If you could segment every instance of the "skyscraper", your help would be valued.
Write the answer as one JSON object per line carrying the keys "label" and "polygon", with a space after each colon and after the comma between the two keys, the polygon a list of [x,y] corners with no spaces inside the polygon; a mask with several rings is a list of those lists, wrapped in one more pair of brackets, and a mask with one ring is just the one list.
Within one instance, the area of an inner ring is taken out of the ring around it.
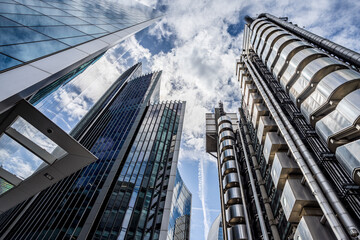
{"label": "skyscraper", "polygon": [[[68,73],[84,65],[127,37],[145,28],[159,19],[162,13],[134,1],[113,1],[109,0],[103,1],[72,0],[58,1],[46,1],[36,0],[32,1],[20,0],[0,2],[0,33],[2,37],[0,43],[0,82],[9,87],[0,89],[0,114],[12,107],[20,100],[28,97],[41,88],[53,82]],[[23,76],[28,76],[24,82]]]}
{"label": "skyscraper", "polygon": [[[62,111],[67,100],[57,101],[67,96],[74,104],[73,114],[77,115],[79,110],[82,116],[96,102],[97,98],[86,99],[84,92],[95,89],[99,96],[110,83],[105,83],[96,90],[93,83],[87,82],[89,89],[85,88],[72,83],[78,81],[78,76],[97,62],[101,62],[105,52],[111,47],[153,23],[161,16],[160,12],[136,2],[120,1],[74,1],[70,0],[60,1],[20,1],[6,1],[0,3],[0,32],[2,37],[0,41],[0,80],[3,86],[0,91],[0,148],[5,149],[0,159],[1,202],[0,213],[7,209],[9,204],[16,204],[42,190],[63,178],[98,159],[68,134],[79,121],[78,117],[63,119],[64,111]],[[75,104],[84,104],[88,106],[80,109]],[[51,95],[52,101],[46,98]],[[18,160],[14,161],[17,156]]]}
{"label": "skyscraper", "polygon": [[224,234],[223,233],[223,228],[221,212],[216,219],[214,221],[209,231],[207,240],[223,240],[224,238],[223,239]]}
{"label": "skyscraper", "polygon": [[242,54],[237,62],[236,68],[241,88],[242,100],[237,119],[233,114],[226,113],[221,104],[213,114],[207,114],[207,152],[217,152],[219,173],[220,197],[222,205],[222,214],[225,239],[288,239],[359,239],[360,205],[359,171],[360,163],[359,137],[360,131],[358,127],[360,116],[359,104],[360,98],[360,75],[358,71],[360,55],[355,52],[287,22],[287,18],[278,18],[268,14],[261,14],[255,19],[246,16]]}
{"label": "skyscraper", "polygon": [[[168,235],[168,229],[170,218],[170,213],[177,209],[174,192],[182,184],[175,180],[181,178],[177,172],[177,161],[185,106],[183,102],[150,103],[151,99],[158,102],[160,71],[141,76],[141,65],[137,64],[123,74],[91,109],[72,131],[71,135],[99,159],[96,162],[64,179],[30,199],[1,215],[1,236],[5,239],[22,238],[57,239],[62,238],[119,239],[166,239]],[[183,211],[190,214],[189,207]]]}

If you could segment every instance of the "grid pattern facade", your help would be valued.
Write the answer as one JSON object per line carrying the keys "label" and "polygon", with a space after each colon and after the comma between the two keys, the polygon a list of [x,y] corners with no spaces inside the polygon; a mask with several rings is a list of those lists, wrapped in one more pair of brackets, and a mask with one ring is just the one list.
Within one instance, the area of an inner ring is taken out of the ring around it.
{"label": "grid pattern facade", "polygon": [[127,3],[123,1],[118,2],[104,1],[99,2],[94,0],[86,1],[80,1],[66,0],[61,2],[57,1],[23,0],[7,0],[0,2],[0,34],[2,37],[0,41],[0,71],[2,71],[58,52],[118,31],[159,16],[154,10],[137,3]]}
{"label": "grid pattern facade", "polygon": [[98,239],[115,239],[118,235],[120,239],[158,239],[164,208],[165,198],[169,182],[169,177],[174,151],[174,145],[179,126],[179,121],[182,110],[182,103],[171,102],[167,103],[151,105],[148,108],[139,130],[127,156],[126,156],[123,167],[116,177],[112,187],[108,194],[106,205],[98,223],[94,228],[95,232],[93,238]]}
{"label": "grid pattern facade", "polygon": [[[24,238],[28,239],[36,236],[39,239],[54,239],[77,238],[82,230],[82,227],[97,199],[105,181],[115,161],[118,160],[118,156],[134,122],[138,117],[139,112],[147,102],[159,78],[159,73],[153,73],[129,81],[126,86],[114,99],[108,97],[110,103],[102,114],[96,119],[95,124],[90,127],[88,131],[81,137],[80,143],[91,151],[99,160],[61,181],[38,195],[32,199],[31,203],[21,217],[15,224],[5,239]],[[5,214],[6,218],[13,220],[16,212],[10,216]],[[11,225],[11,221],[1,230],[5,231],[7,226]]]}
{"label": "grid pattern facade", "polygon": [[168,229],[168,235],[167,240],[188,240],[190,237],[190,224],[191,202],[191,195],[190,191],[186,187],[180,175],[179,171],[177,171],[175,181],[175,185],[174,185],[172,202],[171,207],[170,217]]}

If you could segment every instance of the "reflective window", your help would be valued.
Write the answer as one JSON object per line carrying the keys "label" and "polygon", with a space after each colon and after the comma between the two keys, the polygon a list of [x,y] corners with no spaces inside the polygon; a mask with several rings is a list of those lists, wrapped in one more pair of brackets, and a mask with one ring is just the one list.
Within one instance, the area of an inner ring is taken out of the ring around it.
{"label": "reflective window", "polygon": [[28,42],[45,40],[50,39],[50,38],[42,34],[36,32],[28,28],[24,27],[19,27],[7,28],[4,27],[0,28],[0,37],[1,35],[0,41],[0,45],[4,45],[22,43]]}
{"label": "reflective window", "polygon": [[25,5],[34,6],[48,7],[52,7],[46,3],[42,1],[34,0],[15,0],[16,2],[21,3]]}
{"label": "reflective window", "polygon": [[53,38],[61,38],[74,37],[78,36],[85,35],[84,33],[77,30],[71,27],[67,26],[51,26],[47,27],[31,27],[35,30]]}
{"label": "reflective window", "polygon": [[81,25],[79,26],[72,26],[75,28],[87,34],[96,34],[106,32],[105,30],[100,28],[93,25]]}
{"label": "reflective window", "polygon": [[12,184],[1,178],[0,179],[0,195],[4,193],[14,187]]}
{"label": "reflective window", "polygon": [[46,15],[48,15],[53,16],[51,15],[58,16],[71,16],[71,15],[65,12],[55,8],[35,7],[37,6],[29,6],[29,8],[33,8],[32,9],[37,11]]}
{"label": "reflective window", "polygon": [[30,43],[14,45],[6,46],[0,46],[0,52],[14,57],[20,60],[25,62],[52,53],[52,52],[61,50],[66,48],[69,46],[55,40],[49,40],[51,41],[46,41]]}
{"label": "reflective window", "polygon": [[69,45],[72,46],[82,43],[83,43],[92,39],[94,39],[94,37],[88,36],[79,36],[81,37],[76,37],[61,39],[59,39],[59,41],[64,42],[64,43]]}
{"label": "reflective window", "polygon": [[0,27],[3,26],[9,27],[10,26],[20,26],[20,25],[4,17],[0,16]]}
{"label": "reflective window", "polygon": [[0,71],[4,69],[5,69],[15,66],[19,64],[21,64],[21,62],[9,57],[2,54],[0,54]]}
{"label": "reflective window", "polygon": [[82,20],[76,17],[71,17],[57,16],[53,16],[51,17],[63,23],[70,25],[85,25],[89,23],[87,22]]}
{"label": "reflective window", "polygon": [[63,25],[63,23],[57,21],[49,17],[41,15],[32,15],[14,14],[3,14],[3,16],[4,16],[19,23],[23,25],[30,26],[38,26],[59,25]]}
{"label": "reflective window", "polygon": [[33,10],[25,6],[17,4],[14,4],[0,3],[0,13],[14,13],[27,14],[31,14],[40,15],[40,13]]}
{"label": "reflective window", "polygon": [[0,139],[0,150],[1,148],[0,164],[2,168],[11,173],[22,179],[25,179],[30,176],[39,168],[41,164],[45,164],[41,159],[22,146],[10,137],[6,135],[2,135]]}

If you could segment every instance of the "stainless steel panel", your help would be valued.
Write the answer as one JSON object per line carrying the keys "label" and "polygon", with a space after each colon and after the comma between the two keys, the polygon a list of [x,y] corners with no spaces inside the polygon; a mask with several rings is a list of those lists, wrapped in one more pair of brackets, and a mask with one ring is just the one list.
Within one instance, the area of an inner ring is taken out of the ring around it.
{"label": "stainless steel panel", "polygon": [[224,115],[224,116],[219,117],[217,122],[219,126],[220,125],[222,124],[220,123],[227,122],[231,123],[231,119],[228,115]]}
{"label": "stainless steel panel", "polygon": [[258,123],[261,116],[269,115],[269,111],[265,104],[261,103],[256,103],[255,105],[254,103],[253,114],[251,120],[254,128],[257,128]]}
{"label": "stainless steel panel", "polygon": [[226,220],[228,224],[232,226],[238,224],[245,223],[245,219],[244,208],[242,204],[236,204],[229,206],[226,210]]}
{"label": "stainless steel panel", "polygon": [[229,160],[225,162],[224,162],[222,166],[222,177],[223,177],[228,174],[234,172],[236,172],[236,165],[235,160]]}
{"label": "stainless steel panel", "polygon": [[293,240],[317,240],[322,239],[331,240],[335,240],[336,238],[333,234],[329,224],[323,224],[320,222],[321,218],[320,216],[303,216],[300,221],[296,229]]}
{"label": "stainless steel panel", "polygon": [[226,206],[231,206],[229,205],[237,204],[242,202],[241,197],[241,192],[239,187],[232,187],[225,192],[224,197],[224,202]]}
{"label": "stainless steel panel", "polygon": [[287,220],[292,223],[296,223],[300,221],[302,209],[305,207],[317,207],[318,205],[316,200],[307,186],[301,184],[301,179],[291,178],[286,181],[281,198],[281,204],[284,211],[285,216]]}
{"label": "stainless steel panel", "polygon": [[247,84],[245,86],[245,95],[243,95],[243,100],[246,105],[248,105],[249,97],[250,93],[253,93],[257,91],[257,89],[255,85],[251,83]]}
{"label": "stainless steel panel", "polygon": [[254,46],[255,40],[257,36],[258,30],[261,26],[268,23],[268,21],[259,21],[254,27],[252,30],[251,41],[250,45],[251,44],[253,46]]}
{"label": "stainless steel panel", "polygon": [[227,233],[228,239],[237,240],[244,240],[248,239],[247,235],[246,226],[245,224],[238,224],[240,225],[236,225],[229,228],[227,228]]}
{"label": "stainless steel panel", "polygon": [[256,103],[261,103],[263,99],[262,98],[260,94],[258,93],[251,93],[249,97],[249,102],[248,106],[249,116],[252,116],[254,105]]}
{"label": "stainless steel panel", "polygon": [[318,84],[315,90],[304,101],[301,105],[301,110],[307,121],[314,126],[317,121],[330,112],[334,110],[338,103],[341,99],[352,91],[360,87],[360,73],[350,69],[343,69],[332,72],[324,77]]}
{"label": "stainless steel panel", "polygon": [[344,97],[339,103],[334,111],[333,111],[318,121],[315,126],[315,130],[324,141],[327,142],[329,149],[334,152],[337,147],[350,141],[357,138],[360,134],[359,128],[360,120],[360,89],[357,89]]}
{"label": "stainless steel panel", "polygon": [[337,148],[336,151],[336,157],[340,163],[341,163],[347,172],[352,178],[356,184],[360,185],[360,140],[356,140],[356,141],[346,144]]}
{"label": "stainless steel panel", "polygon": [[239,186],[239,182],[238,175],[237,173],[230,173],[226,175],[223,180],[223,189],[226,190],[227,190],[233,187],[237,187]]}
{"label": "stainless steel panel", "polygon": [[271,27],[265,31],[260,41],[259,45],[257,49],[257,54],[261,59],[266,43],[271,35],[278,31],[279,31],[283,30],[275,26],[273,26]]}
{"label": "stainless steel panel", "polygon": [[306,98],[306,94],[309,95],[315,88],[316,84],[324,78],[328,74],[333,71],[337,70],[341,68],[346,68],[346,66],[338,61],[332,58],[326,57],[322,57],[314,60],[307,64],[305,68],[301,71],[300,75],[293,85],[289,91],[289,95],[293,102],[299,107],[304,98]]}
{"label": "stainless steel panel", "polygon": [[268,164],[272,164],[272,162],[274,158],[276,152],[281,151],[287,150],[287,145],[285,141],[282,136],[275,132],[269,132],[266,134],[265,141],[263,150],[263,154],[265,159]]}
{"label": "stainless steel panel", "polygon": [[271,175],[275,188],[281,190],[283,189],[286,181],[290,174],[291,175],[297,175],[302,176],[301,171],[295,160],[288,156],[289,155],[285,152],[276,152],[275,155],[271,169]]}
{"label": "stainless steel panel", "polygon": [[257,33],[253,47],[254,51],[257,52],[257,49],[262,37],[262,36],[267,29],[273,26],[275,26],[269,23],[267,24],[265,24],[260,27]]}
{"label": "stainless steel panel", "polygon": [[220,152],[222,152],[227,149],[232,149],[234,144],[234,141],[231,139],[227,139],[223,141],[220,144]]}
{"label": "stainless steel panel", "polygon": [[260,144],[263,144],[265,140],[265,137],[268,132],[273,132],[277,131],[278,128],[274,120],[272,118],[271,120],[269,116],[260,116],[258,123],[257,136],[258,139]]}
{"label": "stainless steel panel", "polygon": [[243,97],[245,94],[245,88],[246,84],[248,84],[252,82],[252,79],[249,77],[245,78],[244,79],[241,86],[241,93]]}
{"label": "stainless steel panel", "polygon": [[286,35],[281,37],[274,43],[273,49],[272,49],[267,62],[268,69],[272,70],[277,60],[279,55],[283,48],[292,42],[297,41],[299,41],[299,39],[291,35]]}
{"label": "stainless steel panel", "polygon": [[309,47],[308,45],[301,41],[294,41],[284,47],[282,51],[281,50],[280,55],[273,69],[273,73],[275,77],[279,80],[281,77],[283,70],[283,68],[285,68],[293,56],[294,54],[302,49]]}
{"label": "stainless steel panel", "polygon": [[221,158],[220,156],[221,164],[222,164],[227,161],[230,160],[234,160],[235,158],[235,153],[233,149],[231,148],[232,149],[227,149],[221,153]]}
{"label": "stainless steel panel", "polygon": [[226,131],[222,131],[219,135],[219,142],[221,142],[227,139],[233,139],[234,141],[234,133],[230,130],[224,130]]}
{"label": "stainless steel panel", "polygon": [[325,54],[315,48],[306,48],[302,50],[301,50],[294,55],[291,59],[286,69],[280,79],[280,83],[285,90],[288,91],[289,87],[289,83],[291,86],[294,79],[294,78],[298,77],[300,73],[307,64],[311,61],[317,58],[322,56],[326,56]]}
{"label": "stainless steel panel", "polygon": [[229,122],[225,122],[221,124],[220,124],[218,128],[219,130],[219,135],[222,131],[231,130],[232,132],[232,124],[228,123]]}
{"label": "stainless steel panel", "polygon": [[271,51],[273,47],[273,46],[278,39],[283,36],[288,35],[289,35],[288,33],[282,30],[281,31],[275,32],[270,36],[266,43],[261,57],[264,63],[266,64]]}

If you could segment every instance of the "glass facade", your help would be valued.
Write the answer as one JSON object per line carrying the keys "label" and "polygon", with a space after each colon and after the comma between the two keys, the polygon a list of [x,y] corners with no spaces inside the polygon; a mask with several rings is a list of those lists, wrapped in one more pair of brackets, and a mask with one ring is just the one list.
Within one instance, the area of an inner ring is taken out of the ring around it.
{"label": "glass facade", "polygon": [[139,3],[124,1],[68,0],[57,1],[53,0],[49,1],[33,0],[8,0],[0,2],[0,35],[2,36],[0,40],[0,72],[8,69],[67,49],[121,30],[160,16],[158,12]]}
{"label": "glass facade", "polygon": [[207,240],[223,240],[224,238],[223,230],[222,219],[221,212],[216,219],[214,221],[209,231],[208,235]]}
{"label": "glass facade", "polygon": [[190,239],[190,226],[191,204],[191,199],[192,195],[185,185],[178,170],[177,170],[175,181],[175,185],[174,185],[172,202],[171,207],[169,224],[168,229],[168,233],[167,240],[186,240]]}
{"label": "glass facade", "polygon": [[147,104],[153,91],[159,80],[160,73],[153,73],[133,79],[127,78],[119,78],[118,85],[127,80],[126,87],[119,91],[115,88],[113,88],[115,95],[108,94],[102,105],[104,108],[99,116],[97,112],[93,113],[95,117],[83,126],[84,131],[79,136],[80,143],[98,157],[98,161],[55,184],[32,199],[18,221],[12,222],[17,214],[24,209],[21,206],[16,208],[20,211],[10,210],[11,214],[5,214],[0,217],[2,228],[0,231],[0,236],[13,223],[14,225],[5,239],[23,238],[28,239],[36,236],[40,239],[76,238],[78,237],[87,218],[98,197],[106,179],[110,172],[115,161],[119,161],[118,156],[129,133],[137,119],[141,118],[141,111]]}
{"label": "glass facade", "polygon": [[95,231],[91,238],[98,239],[158,239],[160,231],[168,187],[171,167],[173,163],[175,140],[178,133],[180,116],[183,111],[182,103],[171,102],[159,104],[150,105],[147,110],[146,115],[134,140],[125,159],[123,167],[118,173],[114,185],[108,193],[108,197],[105,209],[100,218],[98,224],[92,229]]}

